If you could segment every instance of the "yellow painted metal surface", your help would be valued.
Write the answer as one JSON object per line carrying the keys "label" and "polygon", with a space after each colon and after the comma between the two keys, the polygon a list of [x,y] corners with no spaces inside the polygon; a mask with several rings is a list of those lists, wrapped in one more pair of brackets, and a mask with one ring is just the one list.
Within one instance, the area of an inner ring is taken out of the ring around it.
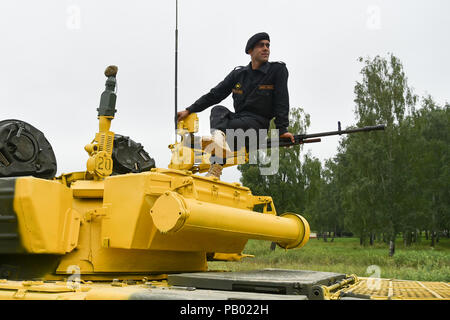
{"label": "yellow painted metal surface", "polygon": [[[106,273],[112,277],[118,274],[136,276],[148,273],[207,271],[206,257],[217,252],[230,257],[240,257],[248,239],[259,239],[277,242],[283,248],[301,247],[309,240],[309,225],[302,217],[289,213],[278,217],[271,197],[253,196],[249,189],[237,183],[226,183],[216,179],[193,175],[189,172],[169,169],[154,169],[150,172],[112,176],[102,180],[86,180],[87,175],[77,174],[65,175],[59,179],[49,180],[27,177],[17,179],[14,206],[18,219],[19,231],[23,245],[29,253],[60,254],[56,270],[49,270],[44,279],[59,279],[74,272],[89,276],[94,280],[96,275],[103,279]],[[264,204],[264,213],[259,213],[252,210],[256,204]]]}
{"label": "yellow painted metal surface", "polygon": [[347,296],[364,297],[376,300],[450,300],[450,283],[442,282],[415,281],[411,280],[384,279],[380,278],[359,278],[355,284],[338,292],[333,298],[337,299],[341,296]]}
{"label": "yellow painted metal surface", "polygon": [[[198,117],[196,113],[192,113],[187,118],[177,123],[177,133],[180,137],[180,141],[170,145],[169,148],[172,153],[171,161],[167,168],[178,170],[188,170],[194,173],[202,173],[208,171],[210,166],[210,160],[211,154],[214,154],[214,149],[211,143],[212,141],[211,137],[201,137],[201,142],[194,145],[193,134],[198,132]],[[245,147],[244,147],[239,150],[226,155],[228,156],[224,167],[228,167],[237,165],[247,163],[249,159],[248,153]]]}
{"label": "yellow painted metal surface", "polygon": [[17,217],[23,247],[30,253],[64,254],[71,251],[76,247],[78,240],[80,221],[80,215],[72,206],[72,191],[65,186],[55,181],[52,181],[30,177],[21,177],[16,180],[15,190],[14,207]]}
{"label": "yellow painted metal surface", "polygon": [[215,261],[239,261],[243,259],[244,258],[251,258],[256,257],[253,255],[241,253],[235,254],[237,253],[219,253],[215,252],[211,259]]}
{"label": "yellow painted metal surface", "polygon": [[199,126],[199,121],[198,117],[196,113],[192,113],[187,116],[184,120],[178,122],[177,125],[177,135],[181,135],[189,133],[194,133],[198,132]]}
{"label": "yellow painted metal surface", "polygon": [[[157,299],[169,299],[173,293],[173,298],[179,297],[180,289],[171,288],[165,280],[150,281],[144,278],[130,284],[126,281],[117,280],[104,282],[95,282],[80,280],[59,281],[50,283],[39,281],[9,281],[0,279],[0,300],[123,300],[139,298],[139,294],[145,293],[147,299],[153,297]],[[450,300],[450,284],[443,282],[431,282],[389,279],[357,278],[355,283],[351,277],[335,285],[333,290],[330,286],[328,293],[323,299],[328,300],[337,300],[347,297],[356,297],[375,300]],[[381,280],[381,288],[371,288],[373,280]],[[184,296],[188,296],[190,291],[185,291]],[[339,289],[333,293],[334,289]]]}
{"label": "yellow painted metal surface", "polygon": [[[110,129],[112,116],[99,116],[99,131],[92,142],[84,147],[89,155],[87,171],[65,174],[53,180],[47,180],[28,177],[17,179],[14,198],[14,209],[17,215],[20,238],[26,252],[38,254],[59,254],[46,268],[44,279],[59,279],[74,272],[97,280],[118,275],[124,277],[136,277],[150,273],[207,271],[206,257],[215,256],[224,259],[240,259],[248,239],[259,239],[277,242],[282,248],[299,248],[309,240],[309,226],[305,219],[293,213],[288,213],[278,216],[271,197],[253,196],[250,190],[237,183],[227,183],[214,178],[194,175],[191,171],[170,169],[153,169],[149,172],[111,176],[114,133]],[[196,171],[207,170],[209,155],[186,146],[182,142],[171,147],[189,158],[189,167],[174,166],[179,169],[192,169],[191,164],[200,159],[202,164]],[[192,115],[179,125],[178,132],[184,138],[198,131],[198,117]],[[263,204],[263,213],[253,211],[254,207]],[[53,263],[57,265],[56,270],[51,270]],[[30,268],[37,260],[30,260]]]}
{"label": "yellow painted metal surface", "polygon": [[[90,275],[89,279],[109,279],[122,276],[119,275],[130,275],[130,278],[141,278],[142,274],[153,273],[162,273],[180,271],[206,271],[207,267],[205,253],[201,252],[185,252],[161,250],[156,251],[152,250],[113,248],[104,245],[104,238],[101,237],[102,223],[104,217],[102,209],[103,203],[102,199],[74,199],[73,206],[80,212],[83,217],[79,235],[79,239],[77,250],[63,257],[56,271],[57,275],[71,274],[74,268],[84,277]],[[128,225],[124,224],[124,228]]]}
{"label": "yellow painted metal surface", "polygon": [[305,230],[308,229],[307,223],[295,214],[291,214],[283,216],[276,216],[268,214],[263,214],[249,210],[235,208],[231,211],[228,206],[201,201],[194,199],[184,198],[176,193],[172,192],[166,192],[157,199],[150,212],[154,223],[158,230],[163,233],[172,233],[185,231],[198,234],[200,237],[205,234],[213,234],[217,240],[213,244],[216,249],[220,251],[228,248],[222,248],[220,241],[222,236],[230,236],[234,235],[248,239],[256,239],[273,241],[279,243],[281,247],[290,248],[297,247],[304,242],[304,239],[309,239],[309,234],[305,237]]}
{"label": "yellow painted metal surface", "polygon": [[98,198],[102,199],[104,190],[104,180],[97,181],[93,180],[78,180],[71,183],[71,188],[73,193],[73,197],[78,198]]}
{"label": "yellow painted metal surface", "polygon": [[112,155],[114,139],[114,132],[109,131],[113,117],[109,116],[99,116],[99,131],[92,142],[84,147],[87,152],[88,152],[89,156],[87,163],[87,171],[94,176],[95,180],[102,179],[112,174],[113,164]]}
{"label": "yellow painted metal surface", "polygon": [[105,189],[104,202],[105,216],[102,223],[102,243],[111,248],[138,249],[240,253],[243,249],[248,239],[260,239],[278,242],[281,246],[289,248],[304,245],[309,237],[309,227],[306,221],[293,214],[283,217],[268,213],[260,213],[251,211],[256,203],[270,203],[267,198],[254,197],[248,189],[237,184],[228,183],[190,174],[183,171],[162,169],[155,169],[150,172],[110,177],[105,180]]}
{"label": "yellow painted metal surface", "polygon": [[139,285],[128,286],[124,283],[118,282],[97,283],[87,282],[80,283],[75,281],[63,281],[52,283],[45,283],[41,281],[12,281],[0,280],[0,300],[127,300],[132,294],[141,290],[146,287]]}

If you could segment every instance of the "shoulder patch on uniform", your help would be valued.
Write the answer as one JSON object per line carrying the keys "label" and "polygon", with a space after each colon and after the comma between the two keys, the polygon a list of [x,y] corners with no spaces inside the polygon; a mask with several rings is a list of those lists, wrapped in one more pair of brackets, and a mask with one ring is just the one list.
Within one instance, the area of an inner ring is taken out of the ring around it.
{"label": "shoulder patch on uniform", "polygon": [[239,70],[245,67],[243,66],[238,66],[233,69],[234,70]]}

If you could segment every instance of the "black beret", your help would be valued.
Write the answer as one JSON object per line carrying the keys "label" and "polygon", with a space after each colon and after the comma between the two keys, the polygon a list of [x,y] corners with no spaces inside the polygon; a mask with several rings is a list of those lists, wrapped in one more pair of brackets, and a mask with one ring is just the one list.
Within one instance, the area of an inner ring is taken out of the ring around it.
{"label": "black beret", "polygon": [[249,39],[245,48],[245,53],[248,54],[248,51],[254,47],[258,42],[262,40],[266,40],[270,41],[269,35],[267,33],[263,32],[253,35],[250,39]]}

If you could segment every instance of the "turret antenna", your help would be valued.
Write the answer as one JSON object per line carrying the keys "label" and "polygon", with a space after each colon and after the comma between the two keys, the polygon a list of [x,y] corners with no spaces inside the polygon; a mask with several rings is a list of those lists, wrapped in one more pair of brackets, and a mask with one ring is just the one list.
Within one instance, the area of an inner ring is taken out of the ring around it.
{"label": "turret antenna", "polygon": [[175,144],[177,141],[177,116],[178,90],[178,0],[176,0],[176,18],[175,39],[175,93],[174,91],[175,97],[174,101],[175,105],[175,113],[174,117],[175,129]]}

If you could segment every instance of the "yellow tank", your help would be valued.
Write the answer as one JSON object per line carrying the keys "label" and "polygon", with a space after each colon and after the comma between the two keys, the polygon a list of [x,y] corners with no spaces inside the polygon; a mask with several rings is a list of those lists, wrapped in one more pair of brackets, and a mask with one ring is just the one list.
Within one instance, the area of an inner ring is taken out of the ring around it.
{"label": "yellow tank", "polygon": [[[50,145],[41,132],[29,124],[18,120],[0,121],[0,300],[46,300],[75,299],[81,300],[116,299],[187,299],[197,300],[262,299],[302,300],[309,299],[450,299],[449,285],[445,283],[431,283],[385,279],[360,278],[351,275],[303,270],[266,269],[241,272],[208,272],[208,260],[239,260],[247,256],[243,251],[249,239],[272,241],[286,249],[300,248],[308,242],[310,230],[307,220],[295,213],[277,213],[271,197],[253,195],[250,189],[237,183],[227,183],[216,178],[197,175],[209,169],[208,139],[200,140],[193,136],[198,130],[198,118],[194,113],[178,124],[178,134],[182,140],[171,145],[172,159],[168,168],[155,168],[153,161],[140,145],[109,130],[115,113],[115,86],[117,67],[109,66],[105,72],[107,79],[98,110],[99,130],[85,148],[89,155],[85,171],[66,174],[56,177],[56,160]],[[244,149],[232,155],[235,164],[247,162],[248,156]],[[221,312],[235,316],[236,307],[228,303]],[[178,316],[197,310],[190,310],[184,305],[174,311]],[[256,205],[263,206],[262,212],[253,211]]]}
{"label": "yellow tank", "polygon": [[[172,169],[154,168],[148,171],[113,175],[113,158],[114,132],[110,131],[115,111],[115,81],[118,67],[110,66],[105,72],[107,79],[98,110],[99,130],[92,142],[84,146],[89,155],[85,172],[76,172],[49,179],[26,175],[0,179],[0,189],[4,209],[1,216],[0,253],[4,268],[0,278],[20,279],[63,280],[77,271],[86,280],[141,279],[143,275],[181,272],[208,271],[207,259],[234,260],[242,258],[245,245],[250,238],[275,242],[281,247],[287,249],[303,247],[309,238],[309,224],[303,217],[294,213],[277,214],[271,197],[254,196],[249,189],[237,183],[227,183],[214,178],[193,174],[204,169],[210,165],[203,162],[201,170],[191,161],[185,161],[183,168],[174,161],[168,166]],[[198,130],[198,121],[194,114],[180,124],[179,136]],[[184,146],[183,141],[170,146],[174,155],[179,155],[179,148],[187,148],[186,154],[195,151]],[[261,204],[265,206],[262,213],[253,210],[255,206]]]}

